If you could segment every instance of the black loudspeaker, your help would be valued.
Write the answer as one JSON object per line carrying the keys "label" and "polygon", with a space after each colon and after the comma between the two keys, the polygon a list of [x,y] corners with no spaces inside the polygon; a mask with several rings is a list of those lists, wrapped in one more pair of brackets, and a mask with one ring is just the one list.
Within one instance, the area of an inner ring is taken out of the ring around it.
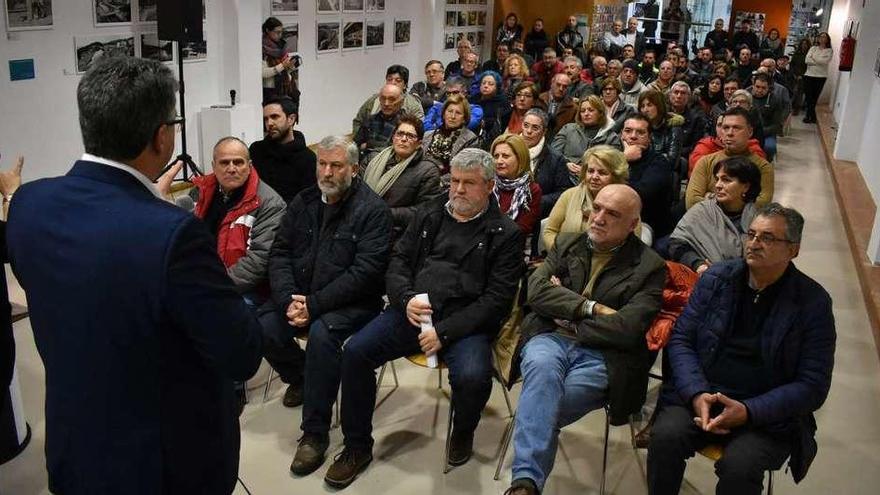
{"label": "black loudspeaker", "polygon": [[185,42],[194,41],[202,41],[204,38],[202,17],[203,13],[202,0],[157,0],[157,20],[158,36],[160,40]]}

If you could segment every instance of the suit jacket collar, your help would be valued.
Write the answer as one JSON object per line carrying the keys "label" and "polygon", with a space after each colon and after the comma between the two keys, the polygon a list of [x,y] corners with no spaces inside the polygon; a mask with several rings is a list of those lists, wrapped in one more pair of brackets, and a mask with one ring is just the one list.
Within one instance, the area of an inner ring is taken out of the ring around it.
{"label": "suit jacket collar", "polygon": [[155,187],[152,180],[146,176],[141,172],[130,165],[113,160],[89,154],[90,153],[84,153],[81,160],[88,161],[99,164],[122,170],[130,174],[138,180],[146,188],[158,198],[162,199]]}
{"label": "suit jacket collar", "polygon": [[155,189],[149,188],[139,179],[129,171],[102,163],[83,160],[78,160],[67,174],[68,176],[83,177],[126,189],[135,195],[147,198],[160,199]]}

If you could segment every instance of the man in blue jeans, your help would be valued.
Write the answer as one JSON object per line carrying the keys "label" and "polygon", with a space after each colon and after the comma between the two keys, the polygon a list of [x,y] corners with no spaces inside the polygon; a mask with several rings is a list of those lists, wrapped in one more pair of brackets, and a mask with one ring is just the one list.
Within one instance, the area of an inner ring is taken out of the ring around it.
{"label": "man in blue jeans", "polygon": [[[491,342],[509,313],[521,277],[525,270],[523,253],[524,241],[517,225],[501,212],[493,196],[495,169],[492,157],[482,149],[464,149],[452,159],[449,197],[436,199],[422,206],[395,247],[386,277],[386,284],[391,306],[352,337],[344,347],[342,361],[342,428],[346,447],[326,473],[325,482],[336,488],[347,487],[372,460],[372,417],[376,394],[375,370],[387,361],[420,352],[430,355],[438,354],[448,367],[452,393],[453,425],[448,463],[462,465],[471,458],[474,432],[492,388]],[[420,324],[428,316],[434,327],[420,332]],[[429,294],[428,304],[414,297],[421,292]]]}
{"label": "man in blue jeans", "polygon": [[529,278],[527,303],[532,311],[522,323],[522,348],[519,354],[523,383],[514,430],[513,481],[506,495],[535,495],[542,491],[554,463],[560,428],[572,423],[590,411],[608,405],[612,424],[623,424],[644,402],[650,365],[645,333],[661,307],[662,293],[667,271],[663,260],[632,233],[639,221],[641,202],[635,190],[625,185],[608,185],[599,191],[594,201],[587,233],[560,233],[543,264]]}

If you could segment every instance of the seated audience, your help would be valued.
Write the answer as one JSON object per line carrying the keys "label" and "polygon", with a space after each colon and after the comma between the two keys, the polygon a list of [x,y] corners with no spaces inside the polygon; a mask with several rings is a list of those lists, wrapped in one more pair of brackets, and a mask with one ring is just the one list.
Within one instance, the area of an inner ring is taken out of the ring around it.
{"label": "seated audience", "polygon": [[667,105],[665,96],[656,90],[649,90],[639,96],[638,103],[639,113],[648,119],[651,125],[651,140],[653,149],[664,157],[675,170],[681,152],[684,118],[677,114],[667,111]]}
{"label": "seated audience", "polygon": [[752,152],[749,148],[749,140],[752,136],[752,126],[747,112],[741,108],[732,108],[723,113],[721,126],[723,150],[703,157],[696,164],[687,187],[686,196],[686,206],[689,210],[698,202],[703,200],[714,190],[715,182],[713,171],[716,163],[735,156],[744,156],[757,166],[761,174],[761,193],[756,199],[756,205],[760,207],[768,203],[772,200],[774,188],[774,174],[773,167],[767,160]]}
{"label": "seated audience", "polygon": [[724,93],[723,89],[724,83],[724,78],[717,75],[710,75],[704,85],[696,90],[696,102],[701,110],[707,118],[707,126],[708,126],[709,117],[714,106],[724,102]]}
{"label": "seated audience", "polygon": [[298,192],[315,184],[315,175],[316,157],[314,152],[308,148],[303,133],[294,129],[298,119],[298,109],[291,99],[283,97],[264,101],[263,113],[264,139],[251,144],[249,150],[250,157],[253,166],[262,180],[281,196],[285,204],[289,203]]}
{"label": "seated audience", "polygon": [[[347,342],[342,353],[342,429],[344,448],[325,476],[327,483],[336,488],[347,487],[372,460],[372,422],[377,388],[375,370],[386,362],[419,352],[439,356],[448,368],[455,410],[447,462],[455,466],[465,464],[472,456],[474,433],[492,389],[492,341],[509,313],[520,280],[525,270],[522,253],[523,237],[516,225],[500,211],[492,194],[495,171],[492,157],[482,149],[465,149],[451,161],[452,181],[448,198],[438,198],[418,210],[414,219],[394,249],[385,279],[390,306]],[[419,333],[420,324],[430,316],[434,328]],[[423,302],[414,296],[427,293],[429,302]]]}
{"label": "seated audience", "polygon": [[774,27],[769,30],[767,36],[764,37],[760,44],[759,50],[760,56],[763,59],[769,58],[775,61],[778,58],[783,55],[785,45],[784,41],[780,37],[780,33],[778,29]]}
{"label": "seated audience", "polygon": [[535,19],[532,29],[525,35],[524,47],[523,49],[526,54],[530,55],[533,59],[541,56],[545,48],[551,45],[547,33],[544,29],[544,21],[541,17]]}
{"label": "seated audience", "polygon": [[[439,128],[442,124],[443,110],[443,106],[446,99],[452,96],[459,96],[467,99],[468,89],[465,85],[466,81],[456,76],[454,76],[445,82],[445,90],[443,99],[441,101],[434,103],[426,115],[424,121],[424,128],[427,132]],[[470,119],[468,123],[468,128],[476,132],[479,131],[483,121],[483,110],[481,106],[477,104],[470,104]]]}
{"label": "seated audience", "polygon": [[642,62],[637,64],[637,69],[638,79],[645,85],[650,84],[658,75],[659,69],[656,65],[656,53],[651,49],[647,49],[642,55]]}
{"label": "seated audience", "polygon": [[601,55],[597,55],[590,60],[590,67],[589,74],[595,84],[600,83],[607,75],[607,61],[605,57]]}
{"label": "seated audience", "polygon": [[621,60],[613,59],[607,62],[606,75],[606,79],[619,79],[619,77],[623,67]]}
{"label": "seated audience", "polygon": [[506,43],[501,43],[496,46],[495,53],[496,57],[483,63],[480,69],[481,72],[492,71],[499,73],[501,72],[507,58],[510,54],[510,45]]}
{"label": "seated audience", "polygon": [[698,105],[691,105],[691,93],[689,85],[681,80],[673,84],[667,96],[670,106],[670,111],[684,118],[684,122],[681,127],[682,135],[680,157],[685,157],[689,156],[697,142],[707,133],[707,122],[706,115]]}
{"label": "seated audience", "polygon": [[678,57],[675,69],[675,75],[672,77],[674,82],[682,81],[689,85],[696,85],[701,83],[700,75],[695,71],[690,68],[687,57],[682,55]]}
{"label": "seated audience", "polygon": [[472,45],[468,39],[463,37],[456,42],[456,49],[458,58],[447,65],[444,72],[444,79],[448,79],[461,71],[461,68],[467,54],[473,51]]}
{"label": "seated audience", "polygon": [[752,58],[753,51],[746,47],[741,47],[738,53],[739,55],[734,70],[734,75],[747,86],[756,67]]}
{"label": "seated audience", "polygon": [[515,100],[516,87],[522,82],[529,80],[529,70],[525,60],[519,55],[514,54],[509,56],[505,63],[502,75],[502,85],[504,93],[508,101],[511,102]]}
{"label": "seated audience", "polygon": [[[696,165],[701,158],[707,155],[720,151],[724,149],[722,125],[723,121],[723,115],[719,115],[716,120],[715,129],[713,133],[699,140],[695,146],[688,159],[688,177],[690,177]],[[747,145],[750,152],[766,159],[766,155],[756,139],[750,138]]]}
{"label": "seated audience", "polygon": [[[791,110],[791,103],[786,90],[783,86],[775,84],[768,74],[762,72],[755,74],[751,88],[752,103],[759,114],[763,127],[764,134],[763,147],[766,152],[769,161],[773,161],[775,157],[777,148],[777,136],[782,133],[785,122],[788,118]],[[773,91],[774,86],[783,91]]]}
{"label": "seated audience", "polygon": [[530,71],[532,78],[538,85],[541,91],[545,91],[549,89],[552,78],[557,74],[564,72],[564,66],[562,62],[558,60],[557,52],[553,47],[549,47],[544,50],[542,61],[536,63],[531,67]]}
{"label": "seated audience", "polygon": [[785,80],[781,72],[777,68],[777,63],[775,58],[766,58],[760,61],[759,67],[756,70],[755,74],[763,72],[770,76],[772,82],[774,83],[773,88],[775,92],[779,92],[785,87],[784,95],[790,99],[791,93],[790,89],[786,85]]}
{"label": "seated audience", "polygon": [[550,88],[545,92],[540,94],[539,98],[545,107],[550,118],[550,126],[547,131],[548,136],[552,140],[553,136],[565,125],[574,121],[578,111],[577,105],[577,101],[567,94],[567,90],[571,83],[570,77],[563,72],[554,76],[551,82]]}
{"label": "seated audience", "polygon": [[754,203],[761,191],[760,184],[761,177],[759,169],[745,157],[737,156],[716,163],[713,172],[716,180],[713,196],[698,203],[688,210],[679,222],[670,236],[669,251],[672,260],[691,267],[699,276],[713,264],[720,261],[742,257],[743,251],[742,235],[748,229],[756,210]]}
{"label": "seated audience", "polygon": [[420,99],[424,113],[427,114],[430,108],[436,103],[440,102],[445,97],[444,70],[442,62],[435,60],[430,60],[425,66],[425,81],[421,81],[414,84],[409,92]]}
{"label": "seated audience", "polygon": [[530,234],[541,217],[541,204],[542,190],[534,178],[531,171],[529,149],[521,136],[512,134],[503,134],[494,140],[491,146],[490,151],[494,160],[496,174],[493,193],[500,211],[514,221],[523,234],[523,239]]}
{"label": "seated audience", "polygon": [[[407,92],[409,76],[409,72],[407,68],[401,65],[390,65],[386,71],[386,77],[385,81],[386,85],[394,85],[399,88],[402,96],[402,108],[404,112],[414,115],[421,119],[425,116],[420,98]],[[373,95],[364,102],[359,109],[353,121],[353,132],[356,136],[356,131],[360,127],[372,116],[380,112],[381,107],[380,94],[378,93]]]}
{"label": "seated audience", "polygon": [[523,344],[518,357],[523,383],[513,433],[514,455],[511,487],[506,493],[513,495],[536,495],[542,492],[554,463],[560,428],[572,423],[589,412],[608,406],[611,424],[626,424],[631,414],[640,410],[645,399],[650,361],[644,334],[660,310],[667,271],[664,261],[634,234],[641,206],[639,196],[625,184],[611,184],[600,190],[594,201],[587,233],[560,233],[545,260],[529,278],[527,302],[532,311],[525,317],[521,328]]}
{"label": "seated audience", "polygon": [[565,125],[553,139],[551,147],[565,158],[570,172],[575,175],[580,175],[581,168],[580,163],[584,152],[591,147],[600,144],[606,144],[621,148],[622,146],[620,138],[613,130],[614,122],[608,114],[604,102],[594,94],[579,102],[578,113],[575,122]]}
{"label": "seated audience", "polygon": [[545,109],[540,99],[537,85],[530,81],[525,81],[516,86],[515,97],[512,101],[512,106],[504,112],[499,114],[498,121],[492,128],[497,135],[493,135],[487,136],[489,142],[493,141],[497,136],[503,133],[518,134],[522,131],[522,124],[526,111],[534,107]]}
{"label": "seated audience", "polygon": [[[478,142],[478,136],[468,129],[465,125],[470,119],[470,105],[464,97],[457,95],[452,95],[447,98],[442,107],[442,123],[440,127],[425,134],[422,144],[422,150],[424,154],[424,159],[432,162],[438,167],[442,178],[448,174],[450,160],[462,149],[473,146]],[[444,186],[448,184],[444,181]]]}
{"label": "seated audience", "polygon": [[549,118],[546,112],[539,108],[532,108],[526,112],[524,119],[520,136],[528,147],[532,174],[541,189],[541,219],[547,217],[561,193],[575,184],[568,169],[564,157],[552,149],[547,141],[546,130],[549,125]]}
{"label": "seated audience", "polygon": [[536,59],[536,58],[540,58],[543,48],[538,53],[536,57],[524,51],[524,41],[516,39],[512,43],[511,54],[515,54],[523,58],[526,68],[531,67]]}
{"label": "seated audience", "polygon": [[[391,220],[387,205],[357,175],[358,150],[348,138],[329,136],[317,144],[317,185],[301,192],[287,207],[270,253],[269,272],[272,294],[271,310],[261,316],[264,333],[264,356],[288,386],[282,403],[289,407],[303,403],[301,429],[303,433],[290,467],[292,474],[303,476],[315,471],[323,463],[329,443],[332,410],[340,385],[342,344],[382,309],[383,278],[390,250]],[[309,340],[304,353],[293,339],[297,332],[307,332]],[[308,384],[303,393],[303,381]]]}
{"label": "seated audience", "polygon": [[622,54],[619,61],[623,61],[631,59],[636,60],[637,54],[635,47],[631,44],[627,44],[623,46]]}
{"label": "seated audience", "polygon": [[675,65],[669,60],[665,60],[660,63],[656,78],[646,85],[648,89],[653,89],[664,94],[670,89],[671,85],[674,81],[675,71]]}
{"label": "seated audience", "polygon": [[724,29],[725,20],[720,18],[714,21],[714,29],[706,34],[704,41],[704,46],[708,47],[714,52],[727,48],[729,44],[729,35],[728,31]]}
{"label": "seated audience", "polygon": [[461,63],[461,66],[459,70],[451,73],[447,78],[458,77],[464,81],[466,88],[471,88],[478,77],[478,64],[479,56],[474,52],[470,52],[465,55]]}
{"label": "seated audience", "polygon": [[[623,58],[635,58],[636,55],[641,53],[644,51],[646,43],[646,38],[644,33],[638,31],[638,19],[634,16],[627,19],[627,29],[624,33],[628,42],[623,47],[624,51]],[[628,46],[632,47],[632,56],[627,57],[626,48]]]}
{"label": "seated audience", "polygon": [[[377,111],[368,115],[362,119],[357,116],[353,122],[353,140],[358,145],[361,155],[361,162],[366,164],[381,150],[390,145],[393,131],[400,117],[408,113],[403,109],[404,95],[399,86],[392,84],[386,84],[381,90],[376,100],[379,106]],[[419,103],[419,111],[421,107]]]}
{"label": "seated audience", "polygon": [[641,220],[652,228],[655,240],[665,236],[671,232],[674,226],[671,213],[673,201],[673,178],[671,166],[666,158],[652,148],[652,131],[650,123],[644,115],[636,114],[625,121],[622,133],[623,151],[629,165],[629,176],[628,183],[639,195],[642,201]]}
{"label": "seated audience", "polygon": [[647,462],[648,492],[655,495],[678,494],[688,459],[709,443],[723,445],[723,457],[715,463],[716,492],[755,495],[762,493],[765,471],[780,469],[786,460],[795,482],[801,481],[817,452],[815,411],[824,403],[831,385],[836,335],[831,297],[819,284],[798,270],[792,261],[799,253],[804,219],[797,211],[772,203],[759,210],[744,236],[745,258],[713,264],[696,285],[663,353],[668,357],[672,379],[664,381],[659,415],[653,428]]}
{"label": "seated audience", "polygon": [[554,245],[557,235],[564,232],[582,233],[587,231],[589,215],[592,211],[592,203],[599,191],[609,184],[626,184],[629,172],[626,158],[619,149],[606,145],[598,145],[587,149],[581,161],[581,172],[578,177],[578,185],[565,190],[560,196],[550,212],[546,226],[542,234],[545,246],[548,250]]}
{"label": "seated audience", "polygon": [[634,107],[624,102],[623,98],[620,96],[622,88],[619,78],[607,78],[602,83],[600,89],[601,98],[606,108],[606,113],[614,122],[613,131],[619,134],[622,129],[625,119],[632,115],[638,113]]}
{"label": "seated audience", "polygon": [[732,39],[731,46],[738,47],[745,45],[749,49],[751,53],[757,53],[759,49],[759,40],[757,34],[751,29],[752,25],[752,21],[749,19],[744,19],[740,25],[740,30],[734,33]]}
{"label": "seated audience", "polygon": [[728,63],[723,61],[716,61],[714,65],[713,74],[720,76],[726,80],[730,78],[734,78],[739,80],[733,73],[733,69],[732,62]]}
{"label": "seated audience", "polygon": [[733,95],[737,90],[741,89],[741,83],[734,75],[724,79],[723,88],[723,98],[712,107],[709,113],[710,122],[716,122],[718,117],[720,117],[730,106],[730,102]]}
{"label": "seated audience", "polygon": [[392,230],[391,237],[392,245],[401,236],[414,217],[419,206],[441,195],[440,170],[433,162],[423,159],[424,155],[421,146],[424,133],[422,122],[413,116],[404,115],[398,123],[393,134],[392,145],[382,151],[371,161],[362,175],[365,183],[378,195],[383,198],[390,209],[392,220]]}
{"label": "seated audience", "polygon": [[622,87],[622,91],[621,95],[625,103],[637,108],[639,95],[648,89],[637,77],[638,71],[638,64],[633,60],[628,60],[623,63],[623,69],[621,70],[620,79]]}
{"label": "seated audience", "polygon": [[745,89],[741,89],[734,92],[730,99],[729,108],[734,108],[738,107],[747,111],[751,123],[753,127],[753,135],[763,147],[765,135],[761,115],[757,108],[754,107],[751,93]]}
{"label": "seated audience", "polygon": [[714,70],[713,59],[713,49],[707,46],[703,46],[699,51],[695,59],[690,62],[690,67],[695,74],[700,85],[705,84],[712,75]]}
{"label": "seated audience", "polygon": [[494,128],[501,113],[505,112],[511,106],[501,90],[502,80],[500,74],[494,71],[485,71],[480,76],[480,80],[479,92],[469,99],[471,107],[477,106],[481,108],[482,112],[482,118],[475,132],[483,136],[490,135],[494,135]]}
{"label": "seated audience", "polygon": [[593,83],[588,72],[583,70],[581,60],[577,57],[572,56],[564,58],[565,73],[569,78],[571,82],[567,94],[571,98],[580,100],[589,95],[594,93]]}

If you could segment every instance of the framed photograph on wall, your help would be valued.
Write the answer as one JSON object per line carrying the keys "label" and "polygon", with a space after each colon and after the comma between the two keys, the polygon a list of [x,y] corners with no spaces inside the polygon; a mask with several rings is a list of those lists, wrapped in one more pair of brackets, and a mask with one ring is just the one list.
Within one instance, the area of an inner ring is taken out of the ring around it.
{"label": "framed photograph on wall", "polygon": [[318,53],[326,53],[338,51],[340,48],[340,24],[339,20],[334,22],[317,22],[317,26],[316,49]]}
{"label": "framed photograph on wall", "polygon": [[131,0],[92,0],[95,25],[97,27],[111,26],[130,25],[132,22],[132,9]]}
{"label": "framed photograph on wall", "polygon": [[385,12],[385,0],[366,0],[366,12]]}
{"label": "framed photograph on wall", "polygon": [[451,50],[455,49],[455,34],[450,32],[446,32],[444,39],[444,45],[443,50]]}
{"label": "framed photograph on wall", "polygon": [[342,0],[343,4],[343,12],[350,13],[357,13],[364,12],[364,0]]}
{"label": "framed photograph on wall", "polygon": [[340,0],[317,0],[317,14],[333,14],[341,12],[340,5]]}
{"label": "framed photograph on wall", "polygon": [[139,53],[141,58],[159,61],[169,63],[174,61],[174,56],[173,41],[163,40],[158,40],[158,33],[144,33],[139,35]]}
{"label": "framed photograph on wall", "polygon": [[342,45],[343,51],[359,49],[364,47],[364,20],[356,20],[354,21],[345,21],[343,24],[343,38]]}
{"label": "framed photograph on wall", "polygon": [[207,42],[203,40],[199,41],[183,42],[182,46],[183,62],[187,63],[198,62],[204,62],[207,58]]}
{"label": "framed photograph on wall", "polygon": [[298,14],[298,0],[271,0],[271,15],[294,15]]}
{"label": "framed photograph on wall", "polygon": [[157,0],[138,0],[138,22],[144,23],[149,22],[157,22]]}
{"label": "framed photograph on wall", "polygon": [[384,45],[385,27],[385,20],[372,20],[368,19],[366,22],[366,48],[375,47],[379,47]]}
{"label": "framed photograph on wall", "polygon": [[5,14],[7,31],[18,31],[48,29],[53,28],[53,15],[52,0],[5,0]]}
{"label": "framed photograph on wall", "polygon": [[115,56],[135,56],[135,37],[130,33],[123,34],[98,35],[82,36],[74,36],[74,43],[76,72],[81,74],[85,72],[100,59],[104,57]]}
{"label": "framed photograph on wall", "polygon": [[394,45],[401,45],[409,43],[411,39],[411,20],[395,20],[394,39]]}
{"label": "framed photograph on wall", "polygon": [[283,31],[281,39],[283,40],[285,49],[291,52],[298,52],[298,23],[283,24]]}

